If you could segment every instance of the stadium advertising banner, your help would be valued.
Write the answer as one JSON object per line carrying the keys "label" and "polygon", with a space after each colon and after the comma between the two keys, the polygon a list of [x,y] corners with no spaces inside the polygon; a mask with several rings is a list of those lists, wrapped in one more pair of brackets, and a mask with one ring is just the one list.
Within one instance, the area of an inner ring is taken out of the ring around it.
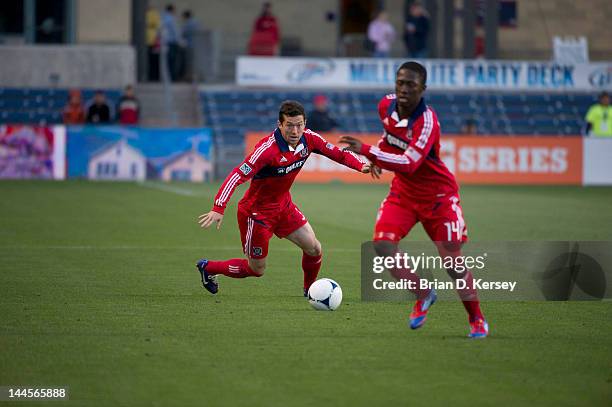
{"label": "stadium advertising banner", "polygon": [[60,180],[65,178],[65,161],[66,139],[65,127],[61,126],[1,125],[0,130],[0,179],[51,179]]}
{"label": "stadium advertising banner", "polygon": [[[428,85],[429,89],[450,90],[473,90],[477,89],[504,90],[541,90],[552,91],[557,90],[596,91],[604,89],[612,90],[612,63],[568,64],[559,64],[552,62],[520,61],[448,60],[422,60],[428,72]],[[245,86],[308,87],[343,88],[347,87],[392,89],[397,68],[406,60],[402,59],[346,58],[319,59],[315,58],[277,58],[240,56],[237,60],[236,83]]]}
{"label": "stadium advertising banner", "polygon": [[213,176],[212,151],[212,137],[210,129],[201,128],[193,129],[161,129],[115,126],[68,126],[67,160],[68,176],[98,180],[142,181],[146,180],[185,181],[199,182],[211,180]]}
{"label": "stadium advertising banner", "polygon": [[441,144],[441,158],[462,184],[582,184],[582,137],[520,137],[498,136],[476,137],[459,136],[451,137],[445,136]]}
{"label": "stadium advertising banner", "polygon": [[[583,139],[579,137],[524,137],[502,136],[474,137],[446,135],[443,139],[441,146],[441,158],[457,178],[458,182],[465,184],[537,184],[580,185],[583,181]],[[312,154],[296,180],[300,182],[323,182],[338,181],[350,183],[373,182],[388,184],[392,177],[392,172],[385,171],[380,180],[374,181],[368,176],[358,173],[332,161],[322,155]],[[246,155],[252,151],[256,143],[269,133],[248,133],[246,139]],[[351,134],[368,144],[375,145],[381,137],[377,134]],[[339,135],[326,134],[325,138],[330,142],[338,145]]]}

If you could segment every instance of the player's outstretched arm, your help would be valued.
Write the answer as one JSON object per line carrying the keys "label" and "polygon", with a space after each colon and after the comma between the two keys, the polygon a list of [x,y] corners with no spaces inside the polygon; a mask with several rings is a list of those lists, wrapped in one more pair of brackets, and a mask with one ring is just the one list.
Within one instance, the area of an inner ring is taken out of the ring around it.
{"label": "player's outstretched arm", "polygon": [[[350,136],[342,136],[338,142],[348,145],[342,150],[346,151],[350,151],[354,153],[360,153],[362,148],[364,144],[358,139],[354,137]],[[382,173],[382,170],[380,166],[374,163],[368,163],[367,166],[367,170],[362,172],[366,173],[370,173],[373,179],[379,179]]]}
{"label": "player's outstretched arm", "polygon": [[258,171],[266,165],[270,158],[273,151],[274,135],[263,139],[257,144],[252,152],[236,167],[229,173],[219,189],[215,197],[212,210],[217,213],[222,215],[231,197],[238,186],[253,178]]}
{"label": "player's outstretched arm", "polygon": [[215,223],[218,225],[216,227],[218,231],[221,226],[223,219],[224,215],[214,211],[215,210],[211,210],[210,212],[200,215],[198,222],[202,228],[206,229],[210,227],[211,225]]}
{"label": "player's outstretched arm", "polygon": [[416,134],[422,134],[419,138],[414,137],[406,151],[402,154],[395,154],[384,152],[377,147],[362,143],[360,140],[350,136],[342,136],[339,142],[347,144],[346,150],[353,151],[363,155],[375,163],[380,168],[400,173],[410,174],[417,170],[429,152],[433,144],[435,138],[430,136],[432,132],[432,127],[435,132],[439,132],[438,126],[431,126],[426,129],[420,128],[421,132],[417,131]]}
{"label": "player's outstretched arm", "polygon": [[354,170],[364,173],[370,173],[370,164],[352,152],[342,150],[326,140],[318,134],[311,131],[307,131],[310,137],[310,141],[314,147],[312,151],[321,154],[334,161]]}

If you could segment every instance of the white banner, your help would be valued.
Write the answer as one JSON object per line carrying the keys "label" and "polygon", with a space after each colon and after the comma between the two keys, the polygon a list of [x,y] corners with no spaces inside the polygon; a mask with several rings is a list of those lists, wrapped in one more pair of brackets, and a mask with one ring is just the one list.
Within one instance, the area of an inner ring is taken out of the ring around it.
{"label": "white banner", "polygon": [[[562,90],[591,91],[612,90],[612,62],[581,64],[560,64],[552,62],[522,61],[446,60],[429,59],[423,62],[428,72],[427,84],[430,89],[449,90],[544,90],[549,91]],[[345,87],[378,88],[393,88],[396,69],[405,61],[404,59],[344,58],[293,58],[253,57],[243,56],[237,58],[236,81],[238,85],[250,86],[297,87],[306,88],[315,87],[338,88]]]}
{"label": "white banner", "polygon": [[583,150],[583,185],[612,185],[612,138],[603,138],[589,137],[584,139]]}

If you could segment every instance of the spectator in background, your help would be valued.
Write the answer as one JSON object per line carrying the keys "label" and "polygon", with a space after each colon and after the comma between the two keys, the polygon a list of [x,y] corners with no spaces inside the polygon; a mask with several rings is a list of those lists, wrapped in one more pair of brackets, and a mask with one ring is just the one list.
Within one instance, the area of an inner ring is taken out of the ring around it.
{"label": "spectator in background", "polygon": [[162,36],[161,34],[162,43],[166,48],[167,55],[166,58],[168,72],[172,81],[176,81],[179,76],[180,65],[179,44],[180,39],[179,35],[179,31],[175,15],[175,9],[172,4],[168,4],[165,9],[165,11],[162,16]]}
{"label": "spectator in background", "polygon": [[587,135],[592,135],[596,137],[612,137],[612,108],[610,105],[610,95],[605,91],[599,94],[599,103],[592,105],[588,111],[585,118],[587,125],[586,131]]}
{"label": "spectator in background", "polygon": [[369,23],[367,34],[368,38],[374,45],[373,56],[379,58],[385,58],[389,57],[392,44],[395,39],[395,30],[388,20],[387,14],[384,10],[379,12],[376,18]]}
{"label": "spectator in background", "polygon": [[321,132],[334,131],[338,126],[337,121],[333,118],[331,116],[328,109],[328,98],[324,95],[317,95],[313,98],[314,110],[307,115],[307,127],[316,132]]}
{"label": "spectator in background", "polygon": [[118,122],[121,124],[130,125],[134,125],[138,123],[139,119],[140,108],[140,104],[137,98],[135,97],[133,87],[129,85],[125,87],[124,93],[119,100],[117,106]]}
{"label": "spectator in background", "polygon": [[468,118],[470,119],[466,119],[463,125],[461,130],[463,134],[468,135],[477,135],[478,133],[476,120],[472,118]]}
{"label": "spectator in background", "polygon": [[87,110],[87,114],[86,119],[87,123],[96,124],[105,124],[110,123],[111,119],[111,111],[109,105],[107,104],[105,95],[102,90],[97,90],[94,96],[94,100]]}
{"label": "spectator in background", "polygon": [[276,17],[272,14],[271,7],[271,3],[267,2],[263,4],[262,12],[256,20],[254,24],[252,33],[249,41],[248,50],[249,55],[275,56],[279,54],[280,32]]}
{"label": "spectator in background", "polygon": [[199,28],[199,26],[192,14],[191,10],[185,10],[182,14],[183,23],[181,28],[182,48],[182,64],[181,62],[182,73],[181,77],[186,81],[191,81],[193,78],[194,45],[194,39],[196,32]]}
{"label": "spectator in background", "polygon": [[410,5],[409,14],[405,22],[404,40],[408,56],[414,58],[427,58],[428,54],[428,48],[427,43],[430,27],[430,20],[428,15],[421,2],[420,1],[416,1]]}
{"label": "spectator in background", "polygon": [[161,18],[157,9],[153,7],[149,7],[146,13],[145,19],[146,29],[146,39],[148,62],[148,80],[155,82],[159,81],[160,49],[160,40]]}
{"label": "spectator in background", "polygon": [[80,124],[85,123],[86,116],[84,108],[82,103],[81,90],[74,89],[69,92],[68,102],[64,108],[62,113],[63,119],[63,124]]}

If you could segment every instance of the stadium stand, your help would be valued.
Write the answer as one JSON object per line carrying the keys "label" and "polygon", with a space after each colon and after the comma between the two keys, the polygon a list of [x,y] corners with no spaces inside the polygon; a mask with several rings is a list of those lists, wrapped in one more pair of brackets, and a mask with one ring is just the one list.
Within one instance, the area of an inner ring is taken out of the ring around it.
{"label": "stadium stand", "polygon": [[[20,123],[39,124],[41,125],[62,123],[62,111],[68,99],[68,89],[38,89],[16,88],[0,88],[0,124]],[[118,101],[121,94],[121,90],[105,90],[108,103],[114,106]],[[82,90],[84,104],[87,104],[93,97],[96,90],[92,89]]]}
{"label": "stadium stand", "polygon": [[[456,93],[428,91],[425,101],[437,111],[444,133],[460,133],[462,124],[468,119],[476,119],[479,134],[562,135],[580,135],[584,115],[590,105],[595,102],[595,95],[572,93],[488,93],[482,92]],[[341,130],[349,132],[380,132],[380,126],[376,111],[377,103],[385,93],[380,91],[323,91],[317,90],[295,91],[235,90],[213,90],[201,92],[205,123],[214,129],[219,144],[241,144],[245,131],[269,131],[276,121],[277,108],[284,99],[295,99],[303,103],[307,111],[313,110],[312,101],[314,95],[323,93],[328,97],[331,113],[341,124]]]}
{"label": "stadium stand", "polygon": [[[477,122],[478,134],[563,135],[580,135],[584,115],[590,105],[596,102],[596,95],[584,93],[531,93],[443,92],[429,91],[425,99],[439,114],[444,134],[460,133],[463,123],[470,118]],[[315,94],[324,94],[328,97],[331,113],[341,124],[340,130],[350,132],[380,132],[380,126],[376,111],[377,103],[386,92],[375,90],[340,90],[336,91],[306,90],[279,91],[275,90],[247,90],[225,89],[200,92],[205,125],[213,128],[218,144],[241,144],[245,131],[269,131],[276,121],[277,108],[284,99],[295,99],[303,103],[307,111],[313,110],[312,99]],[[68,89],[32,89],[4,88],[0,91],[0,124],[14,123],[53,124],[62,122],[62,110],[67,101]],[[115,106],[121,94],[121,90],[105,90],[109,103]],[[83,90],[83,99],[86,103],[93,97],[94,89]]]}

